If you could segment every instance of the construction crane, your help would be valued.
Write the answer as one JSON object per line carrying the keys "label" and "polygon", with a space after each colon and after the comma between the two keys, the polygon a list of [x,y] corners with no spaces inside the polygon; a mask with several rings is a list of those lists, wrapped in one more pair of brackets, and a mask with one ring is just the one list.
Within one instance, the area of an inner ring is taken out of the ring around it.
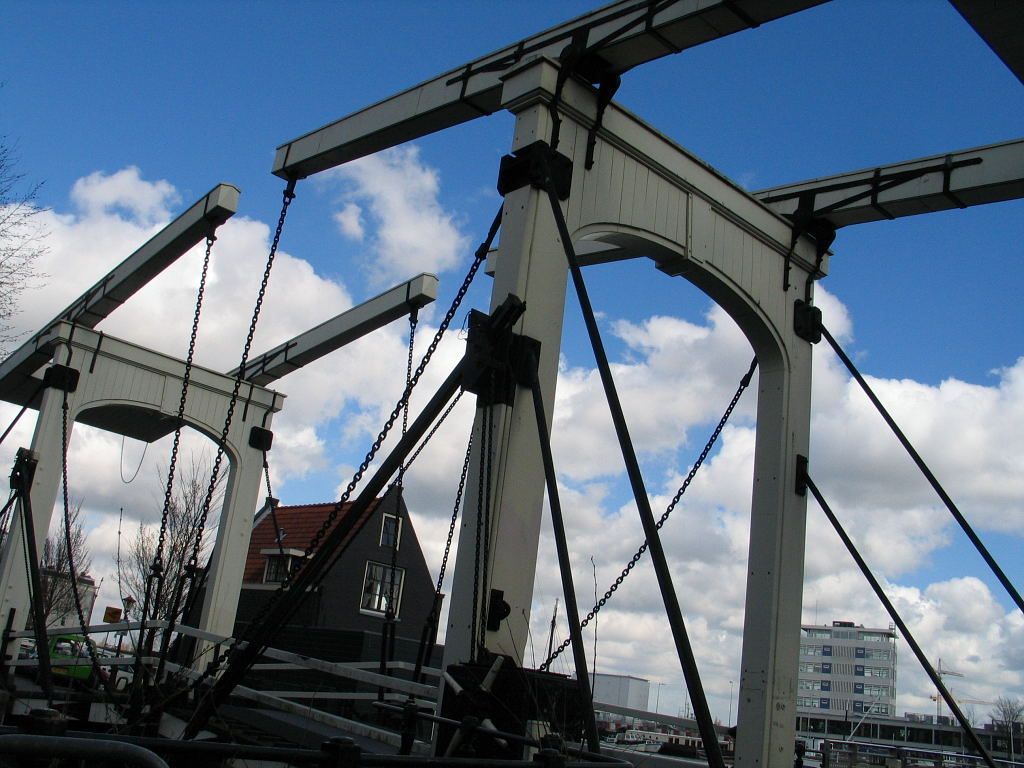
{"label": "construction crane", "polygon": [[[943,667],[941,657],[937,661],[936,672],[940,680],[946,677],[965,677],[960,673]],[[936,701],[936,722],[942,715],[942,702],[943,700],[939,691],[930,698]]]}

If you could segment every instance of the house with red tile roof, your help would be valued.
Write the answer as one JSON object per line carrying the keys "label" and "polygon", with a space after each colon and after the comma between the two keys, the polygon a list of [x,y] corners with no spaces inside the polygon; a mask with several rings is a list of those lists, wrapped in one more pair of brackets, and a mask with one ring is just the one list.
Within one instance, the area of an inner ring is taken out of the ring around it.
{"label": "house with red tile roof", "polygon": [[[337,557],[323,581],[302,597],[301,605],[286,626],[280,627],[270,646],[330,661],[379,661],[389,600],[395,612],[394,659],[414,662],[434,596],[434,584],[401,492],[393,487],[366,510],[338,551]],[[352,514],[351,503],[341,506],[331,521],[336,503],[266,507],[256,516],[247,555],[235,631],[237,637],[281,584],[289,570],[299,568],[316,533],[326,526],[325,535]],[[432,657],[439,663],[440,654]]]}

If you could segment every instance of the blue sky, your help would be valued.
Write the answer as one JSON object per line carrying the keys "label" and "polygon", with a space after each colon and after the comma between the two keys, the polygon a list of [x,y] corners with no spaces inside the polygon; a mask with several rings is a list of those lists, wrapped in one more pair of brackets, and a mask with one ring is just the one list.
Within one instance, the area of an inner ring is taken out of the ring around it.
{"label": "blue sky", "polygon": [[[43,316],[79,290],[133,249],[130,223],[143,232],[166,214],[175,214],[220,180],[242,188],[241,214],[250,222],[274,222],[283,183],[269,173],[275,146],[433,75],[591,8],[590,3],[204,3],[14,2],[6,4],[0,40],[0,133],[16,143],[21,172],[45,182],[39,201],[69,228],[54,240],[62,271],[30,299]],[[1016,138],[1024,121],[1022,86],[947,3],[937,0],[839,1],[648,65],[626,75],[616,100],[749,189]],[[1003,454],[977,451],[965,432],[993,420],[1011,435],[1022,419],[1021,393],[996,372],[1015,366],[1022,353],[1024,205],[1018,201],[840,230],[825,288],[846,310],[834,322],[852,328],[846,344],[867,373],[880,378],[941,469],[955,473],[948,484],[983,508],[983,535],[1019,585],[1024,581],[1020,440],[1010,439]],[[283,248],[316,271],[315,289],[339,305],[318,307],[326,317],[381,290],[367,269],[390,218],[373,218],[373,205],[391,197],[361,176],[343,174],[303,181],[286,230]],[[437,179],[422,192],[467,258],[500,204],[494,186],[498,161],[510,144],[511,117],[500,114],[419,141],[401,166]],[[612,354],[624,364],[655,366],[650,351],[682,329],[712,327],[707,299],[681,281],[658,280],[648,265],[622,264],[588,272]],[[345,391],[342,404],[290,425],[296,446],[315,445],[322,462],[302,469],[299,450],[278,479],[286,503],[331,498],[347,466],[357,463],[381,403]],[[924,617],[946,592],[976,587],[948,581],[955,575],[986,577],[949,528],[944,543],[929,540],[927,515],[943,515],[901,468],[892,481],[907,497],[892,504],[891,518],[913,517],[907,568],[894,568],[879,545],[880,565],[907,593],[908,606]],[[903,461],[886,447],[843,482],[843,452],[871,454],[864,445],[845,446],[823,430],[856,412],[825,399],[849,394],[840,375],[828,370],[817,403],[823,415],[814,439],[838,495],[854,509],[875,497],[871,471]],[[688,465],[747,362],[740,348],[709,376],[721,388],[698,389],[707,406],[680,428],[681,437],[644,456],[653,494]],[[693,607],[697,623],[728,638],[729,653],[709,661],[713,706],[725,713],[728,678],[737,673],[737,605],[728,612]],[[567,471],[563,480],[604,526],[621,517],[621,475]],[[560,397],[585,397],[592,361],[570,301]],[[108,186],[109,200],[71,195],[79,178],[107,179],[133,166],[139,175],[120,178],[135,191],[166,181],[158,202],[141,212]],[[646,667],[629,651],[626,615],[608,662],[619,671],[673,680],[665,653]],[[81,244],[97,263],[75,262],[75,237],[95,236],[83,198],[120,227],[117,236]],[[704,498],[712,532],[726,536],[740,517],[709,489]],[[331,216],[350,203],[362,211],[368,234],[360,240],[338,228]],[[840,586],[810,567],[808,595],[854,595],[855,574]],[[974,698],[996,696],[995,671],[979,672]],[[539,576],[537,613],[548,616],[555,592]],[[370,358],[401,350],[400,329],[393,329]],[[442,271],[442,303],[463,273],[460,266]],[[908,708],[924,707],[925,688],[910,676]],[[976,395],[979,402],[945,425],[940,416]],[[305,316],[289,309],[278,330],[301,329]],[[749,476],[731,476],[721,455],[722,478],[749,493]],[[735,450],[752,424],[749,406],[740,416]],[[829,606],[834,611],[862,611],[860,597]],[[581,563],[602,545],[581,535]],[[1001,643],[1022,624],[1003,615]],[[675,711],[678,695],[663,690],[662,711]],[[486,305],[486,283],[470,296],[477,307]],[[985,597],[1006,612],[1009,604],[994,590]],[[654,316],[675,318],[669,329],[648,324]],[[980,477],[1000,491],[987,495],[976,490]],[[883,427],[869,424],[849,431],[852,438]],[[971,656],[966,640],[947,653]],[[612,576],[619,566],[610,558],[601,571]],[[236,302],[246,308],[252,300],[239,289]],[[1019,665],[1012,685],[1024,691]],[[945,385],[962,381],[969,394]],[[421,528],[434,532],[430,514]]]}

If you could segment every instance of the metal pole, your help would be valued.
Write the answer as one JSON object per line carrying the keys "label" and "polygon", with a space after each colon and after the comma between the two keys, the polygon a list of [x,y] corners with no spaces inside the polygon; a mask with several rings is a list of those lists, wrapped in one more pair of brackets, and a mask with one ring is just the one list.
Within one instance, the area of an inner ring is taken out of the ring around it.
{"label": "metal pole", "polygon": [[852,362],[826,328],[822,324],[821,329],[822,334],[878,411],[947,508],[1022,613],[1024,613],[1024,600],[967,521],[934,475]]}
{"label": "metal pole", "polygon": [[967,719],[930,663],[909,629],[900,616],[842,526],[806,470],[806,459],[798,456],[798,461],[804,468],[799,474],[798,482],[805,483],[834,528],[890,616],[902,633],[920,663],[967,734],[976,750],[981,754],[989,768],[996,768],[993,758],[985,748]]}
{"label": "metal pole", "polygon": [[685,623],[674,588],[671,575],[632,442],[593,311],[556,190],[549,178],[546,188],[598,367],[625,465],[638,509],[682,669],[695,707],[699,729],[711,768],[724,768],[723,758],[693,652],[685,627]]}
{"label": "metal pole", "polygon": [[558,490],[542,393],[536,376],[537,358],[533,354],[528,365],[539,440],[543,462],[556,546],[576,671],[577,683],[584,705],[588,707],[587,730],[588,749],[595,753],[600,753],[600,742],[593,705],[593,698],[589,679],[570,560]]}
{"label": "metal pole", "polygon": [[31,451],[24,448],[19,448],[11,478],[11,486],[18,496],[22,513],[28,572],[33,597],[32,602],[33,627],[35,632],[40,684],[47,695],[48,701],[52,703],[53,695],[53,684],[50,665],[49,640],[46,631],[43,603],[44,597],[39,568],[39,558],[36,543],[34,523],[31,500],[31,489],[37,462]]}

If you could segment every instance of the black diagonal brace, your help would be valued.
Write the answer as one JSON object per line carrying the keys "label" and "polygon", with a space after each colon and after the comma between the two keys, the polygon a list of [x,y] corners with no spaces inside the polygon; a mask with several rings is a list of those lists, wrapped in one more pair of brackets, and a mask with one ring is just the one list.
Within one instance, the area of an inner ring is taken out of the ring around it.
{"label": "black diagonal brace", "polygon": [[549,504],[569,627],[578,687],[588,716],[586,724],[588,749],[593,752],[600,752],[600,741],[596,723],[586,657],[580,624],[579,614],[571,568],[571,563],[560,502],[547,421],[541,388],[536,375],[538,360],[535,352],[531,350],[528,368],[539,441],[544,468]]}
{"label": "black diagonal brace", "polygon": [[559,201],[558,193],[553,184],[548,184],[546,189],[594,353],[628,476],[651,555],[677,652],[694,708],[699,730],[711,768],[724,768],[724,762],[712,719],[669,569],[641,472],[594,313],[573,246],[571,237]]}
{"label": "black diagonal brace", "polygon": [[966,733],[972,744],[990,768],[996,768],[993,759],[982,743],[936,671],[932,666],[911,632],[891,602],[850,538],[807,472],[807,457],[798,456],[798,484],[809,489],[879,599],[911,648],[919,662]]}

